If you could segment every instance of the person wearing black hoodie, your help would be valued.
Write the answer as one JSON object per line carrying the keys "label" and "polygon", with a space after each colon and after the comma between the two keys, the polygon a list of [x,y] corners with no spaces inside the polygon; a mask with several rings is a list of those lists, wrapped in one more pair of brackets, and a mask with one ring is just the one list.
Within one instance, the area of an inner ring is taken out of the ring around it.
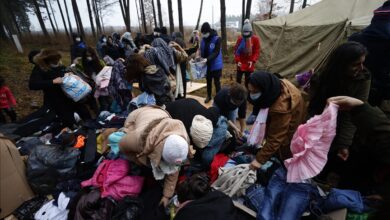
{"label": "person wearing black hoodie", "polygon": [[71,46],[70,50],[71,52],[71,60],[72,64],[74,62],[76,58],[81,57],[82,57],[82,55],[87,46],[86,45],[86,44],[82,39],[80,35],[76,33],[73,33],[72,35],[73,43]]}
{"label": "person wearing black hoodie", "polygon": [[200,49],[201,57],[207,59],[207,73],[206,77],[207,81],[207,97],[205,103],[211,102],[212,84],[212,80],[214,77],[214,82],[216,89],[217,94],[221,88],[220,80],[222,73],[223,65],[223,61],[221,47],[221,40],[216,31],[209,26],[211,25],[207,22],[203,23],[201,28],[202,38],[201,45]]}
{"label": "person wearing black hoodie", "polygon": [[387,0],[380,8],[376,9],[370,25],[361,32],[353,35],[348,40],[359,42],[367,48],[368,52],[365,60],[364,65],[372,74],[370,94],[369,95],[369,103],[374,106],[381,106],[382,110],[384,110],[384,101],[390,102],[390,26],[390,1]]}

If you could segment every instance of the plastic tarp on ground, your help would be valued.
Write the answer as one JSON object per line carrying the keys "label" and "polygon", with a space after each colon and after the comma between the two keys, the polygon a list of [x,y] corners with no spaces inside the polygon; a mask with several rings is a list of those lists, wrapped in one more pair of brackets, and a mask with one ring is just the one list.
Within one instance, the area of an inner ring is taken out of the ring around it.
{"label": "plastic tarp on ground", "polygon": [[305,71],[313,68],[318,69],[324,62],[334,48],[336,47],[351,34],[362,29],[370,24],[374,10],[383,4],[386,0],[324,0],[312,6],[288,15],[275,18],[269,20],[254,22],[253,26],[255,33],[261,38],[261,53],[257,68],[271,72],[278,73],[287,78],[291,77],[297,73]]}

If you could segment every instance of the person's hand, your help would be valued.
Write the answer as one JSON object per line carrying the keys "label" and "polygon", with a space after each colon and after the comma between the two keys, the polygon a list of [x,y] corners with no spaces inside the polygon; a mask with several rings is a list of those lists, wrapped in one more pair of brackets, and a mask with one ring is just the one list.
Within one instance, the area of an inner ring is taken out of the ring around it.
{"label": "person's hand", "polygon": [[53,80],[53,84],[62,84],[63,83],[63,79],[60,77],[58,77]]}
{"label": "person's hand", "polygon": [[344,149],[339,149],[338,152],[337,156],[344,161],[346,161],[349,157],[349,152],[348,148],[342,148]]}
{"label": "person's hand", "polygon": [[238,67],[241,67],[242,65],[241,61],[240,63],[239,61],[237,64]]}
{"label": "person's hand", "polygon": [[262,164],[260,163],[255,159],[251,162],[250,167],[251,170],[256,170],[260,168],[261,168]]}
{"label": "person's hand", "polygon": [[251,61],[249,61],[249,68],[251,68],[253,64],[253,62]]}
{"label": "person's hand", "polygon": [[159,205],[161,206],[162,205],[165,207],[167,207],[169,200],[169,198],[168,198],[164,196],[163,196],[160,201]]}
{"label": "person's hand", "polygon": [[337,97],[332,97],[328,99],[328,103],[330,103],[330,102],[335,104],[338,105],[340,110],[347,110],[347,111],[352,109],[353,108],[364,104],[364,102],[358,99],[346,96],[335,96]]}
{"label": "person's hand", "polygon": [[252,114],[247,118],[246,123],[248,125],[253,125],[256,120],[257,116]]}

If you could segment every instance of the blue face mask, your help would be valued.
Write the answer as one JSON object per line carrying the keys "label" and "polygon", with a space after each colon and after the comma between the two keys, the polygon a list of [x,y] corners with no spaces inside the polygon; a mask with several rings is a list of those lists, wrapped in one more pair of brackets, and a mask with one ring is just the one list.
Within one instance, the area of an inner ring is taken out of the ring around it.
{"label": "blue face mask", "polygon": [[250,95],[251,100],[256,100],[261,97],[262,93],[260,92],[251,94]]}

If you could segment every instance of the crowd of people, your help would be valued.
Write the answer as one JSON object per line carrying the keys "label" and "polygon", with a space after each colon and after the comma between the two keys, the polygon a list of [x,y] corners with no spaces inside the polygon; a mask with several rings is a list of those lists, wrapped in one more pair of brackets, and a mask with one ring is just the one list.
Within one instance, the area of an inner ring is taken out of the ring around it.
{"label": "crowd of people", "polygon": [[[90,219],[85,216],[94,215],[97,219],[108,218],[124,211],[131,214],[131,219],[167,219],[168,214],[177,219],[239,219],[240,214],[233,205],[233,200],[242,202],[257,213],[257,219],[299,219],[307,210],[313,219],[334,210],[345,208],[356,213],[368,212],[374,220],[387,216],[383,208],[389,204],[390,162],[390,119],[389,115],[390,91],[390,22],[389,18],[390,2],[386,1],[383,6],[375,11],[371,25],[334,49],[321,69],[315,71],[305,84],[305,90],[277,74],[254,69],[261,54],[261,39],[254,34],[249,20],[245,21],[234,48],[234,59],[237,69],[236,83],[222,86],[220,80],[224,66],[221,46],[222,40],[206,21],[199,31],[194,30],[188,43],[184,42],[183,33],[177,32],[168,35],[166,27],[156,27],[150,35],[137,33],[134,40],[130,32],[101,35],[95,48],[84,42],[81,36],[74,34],[70,51],[71,65],[66,66],[61,62],[62,54],[50,48],[32,52],[28,55],[33,68],[29,83],[29,89],[43,91],[43,107],[18,123],[14,109],[16,102],[4,79],[0,77],[0,124],[6,121],[3,113],[7,114],[15,125],[11,133],[22,139],[16,143],[29,156],[27,176],[34,191],[44,195],[58,192],[58,184],[75,180],[84,190],[78,197],[65,192],[72,204],[66,214],[69,218]],[[203,57],[207,64],[207,95],[204,102],[214,101],[208,109],[196,100],[186,97],[187,72],[189,59]],[[62,87],[65,75],[72,73],[91,87],[91,92],[79,101],[71,100]],[[75,159],[68,159],[59,167],[42,159],[55,152],[42,146],[26,148],[28,140],[22,138],[35,135],[46,142],[37,145],[47,146],[58,145],[62,156],[64,149],[73,148],[64,157],[75,155]],[[120,211],[115,208],[107,208],[107,196],[116,201],[125,201]],[[61,176],[65,166],[76,173]],[[292,162],[299,171],[308,170],[303,174],[293,173]],[[94,197],[101,198],[93,207],[88,205]],[[126,200],[127,196],[141,198],[141,202]],[[55,173],[56,181],[49,178],[45,172]],[[38,175],[36,169],[45,165],[44,171]],[[140,94],[133,89],[137,82]],[[215,96],[211,96],[214,80]],[[302,178],[310,174],[310,178]]]}

